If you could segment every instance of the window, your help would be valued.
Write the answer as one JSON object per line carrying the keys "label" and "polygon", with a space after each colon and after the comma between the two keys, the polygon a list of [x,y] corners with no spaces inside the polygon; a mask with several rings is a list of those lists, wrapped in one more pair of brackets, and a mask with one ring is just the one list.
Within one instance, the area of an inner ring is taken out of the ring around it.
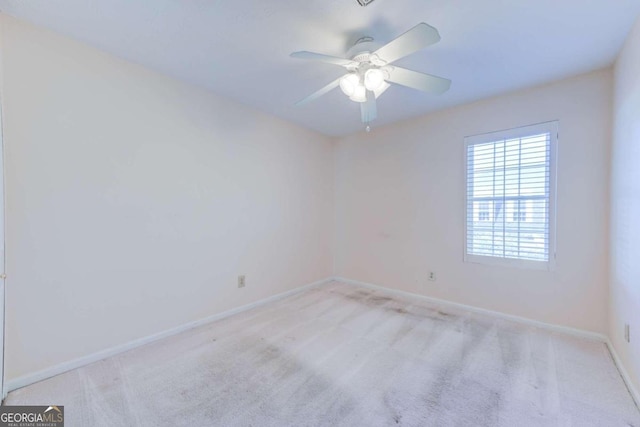
{"label": "window", "polygon": [[465,138],[466,152],[466,228],[465,261],[513,265],[537,268],[548,268],[552,265],[555,254],[554,244],[555,220],[554,210],[555,160],[554,152],[557,141],[557,121],[543,124]]}

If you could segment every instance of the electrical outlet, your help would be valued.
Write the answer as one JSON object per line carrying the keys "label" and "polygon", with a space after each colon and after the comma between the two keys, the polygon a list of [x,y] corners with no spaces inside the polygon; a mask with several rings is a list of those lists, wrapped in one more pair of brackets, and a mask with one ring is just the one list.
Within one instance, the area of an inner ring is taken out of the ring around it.
{"label": "electrical outlet", "polygon": [[624,333],[625,342],[630,343],[630,326],[629,324],[625,324]]}
{"label": "electrical outlet", "polygon": [[238,288],[242,288],[245,287],[245,277],[244,275],[240,275],[239,277],[238,275]]}
{"label": "electrical outlet", "polygon": [[429,276],[428,277],[429,281],[436,281],[436,273],[432,271],[433,272],[429,272]]}

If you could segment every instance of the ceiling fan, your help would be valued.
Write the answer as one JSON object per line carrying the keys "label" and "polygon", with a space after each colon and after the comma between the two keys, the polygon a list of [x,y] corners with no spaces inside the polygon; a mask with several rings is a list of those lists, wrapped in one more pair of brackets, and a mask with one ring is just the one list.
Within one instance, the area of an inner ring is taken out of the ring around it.
{"label": "ceiling fan", "polygon": [[421,23],[380,48],[371,37],[364,37],[358,40],[347,53],[348,59],[304,51],[291,53],[290,57],[328,63],[343,67],[347,70],[347,74],[335,80],[309,96],[296,103],[299,106],[310,102],[329,92],[338,86],[352,101],[360,103],[362,121],[366,126],[367,131],[371,130],[368,124],[377,118],[376,99],[389,88],[391,83],[434,94],[442,94],[450,88],[451,81],[447,79],[390,65],[394,62],[402,58],[438,42],[441,39],[437,29],[425,23]]}

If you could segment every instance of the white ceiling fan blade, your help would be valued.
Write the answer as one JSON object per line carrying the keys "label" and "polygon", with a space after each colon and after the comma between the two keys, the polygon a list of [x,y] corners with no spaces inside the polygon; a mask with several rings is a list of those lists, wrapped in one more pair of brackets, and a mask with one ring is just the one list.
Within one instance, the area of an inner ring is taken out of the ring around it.
{"label": "white ceiling fan blade", "polygon": [[360,103],[361,109],[361,118],[363,123],[367,124],[373,121],[377,118],[377,113],[376,98],[374,92],[370,91],[367,91],[366,98],[367,98],[366,102]]}
{"label": "white ceiling fan blade", "polygon": [[387,81],[400,85],[426,92],[436,94],[441,94],[449,90],[451,84],[451,80],[398,67],[394,67]]}
{"label": "white ceiling fan blade", "polygon": [[440,40],[440,36],[436,28],[432,27],[425,23],[420,23],[405,33],[401,35],[386,45],[378,49],[375,53],[379,58],[389,63],[391,63],[397,60],[438,42]]}
{"label": "white ceiling fan blade", "polygon": [[341,66],[346,68],[352,66],[357,66],[358,63],[348,59],[331,56],[312,52],[304,51],[300,51],[298,52],[294,52],[290,54],[291,57],[301,59],[310,60],[328,63]]}
{"label": "white ceiling fan blade", "polygon": [[306,104],[324,95],[340,85],[340,81],[343,77],[340,77],[314,93],[303,99],[299,101],[294,105],[301,106]]}

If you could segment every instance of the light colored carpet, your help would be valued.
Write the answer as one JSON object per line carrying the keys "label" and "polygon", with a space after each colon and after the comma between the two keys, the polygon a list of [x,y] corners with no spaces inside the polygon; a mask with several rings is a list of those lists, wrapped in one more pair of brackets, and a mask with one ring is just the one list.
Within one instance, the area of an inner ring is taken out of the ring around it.
{"label": "light colored carpet", "polygon": [[405,298],[334,282],[96,363],[10,393],[6,404],[64,404],[67,426],[430,426],[640,426],[640,416],[604,344],[494,318],[447,309],[416,299]]}

